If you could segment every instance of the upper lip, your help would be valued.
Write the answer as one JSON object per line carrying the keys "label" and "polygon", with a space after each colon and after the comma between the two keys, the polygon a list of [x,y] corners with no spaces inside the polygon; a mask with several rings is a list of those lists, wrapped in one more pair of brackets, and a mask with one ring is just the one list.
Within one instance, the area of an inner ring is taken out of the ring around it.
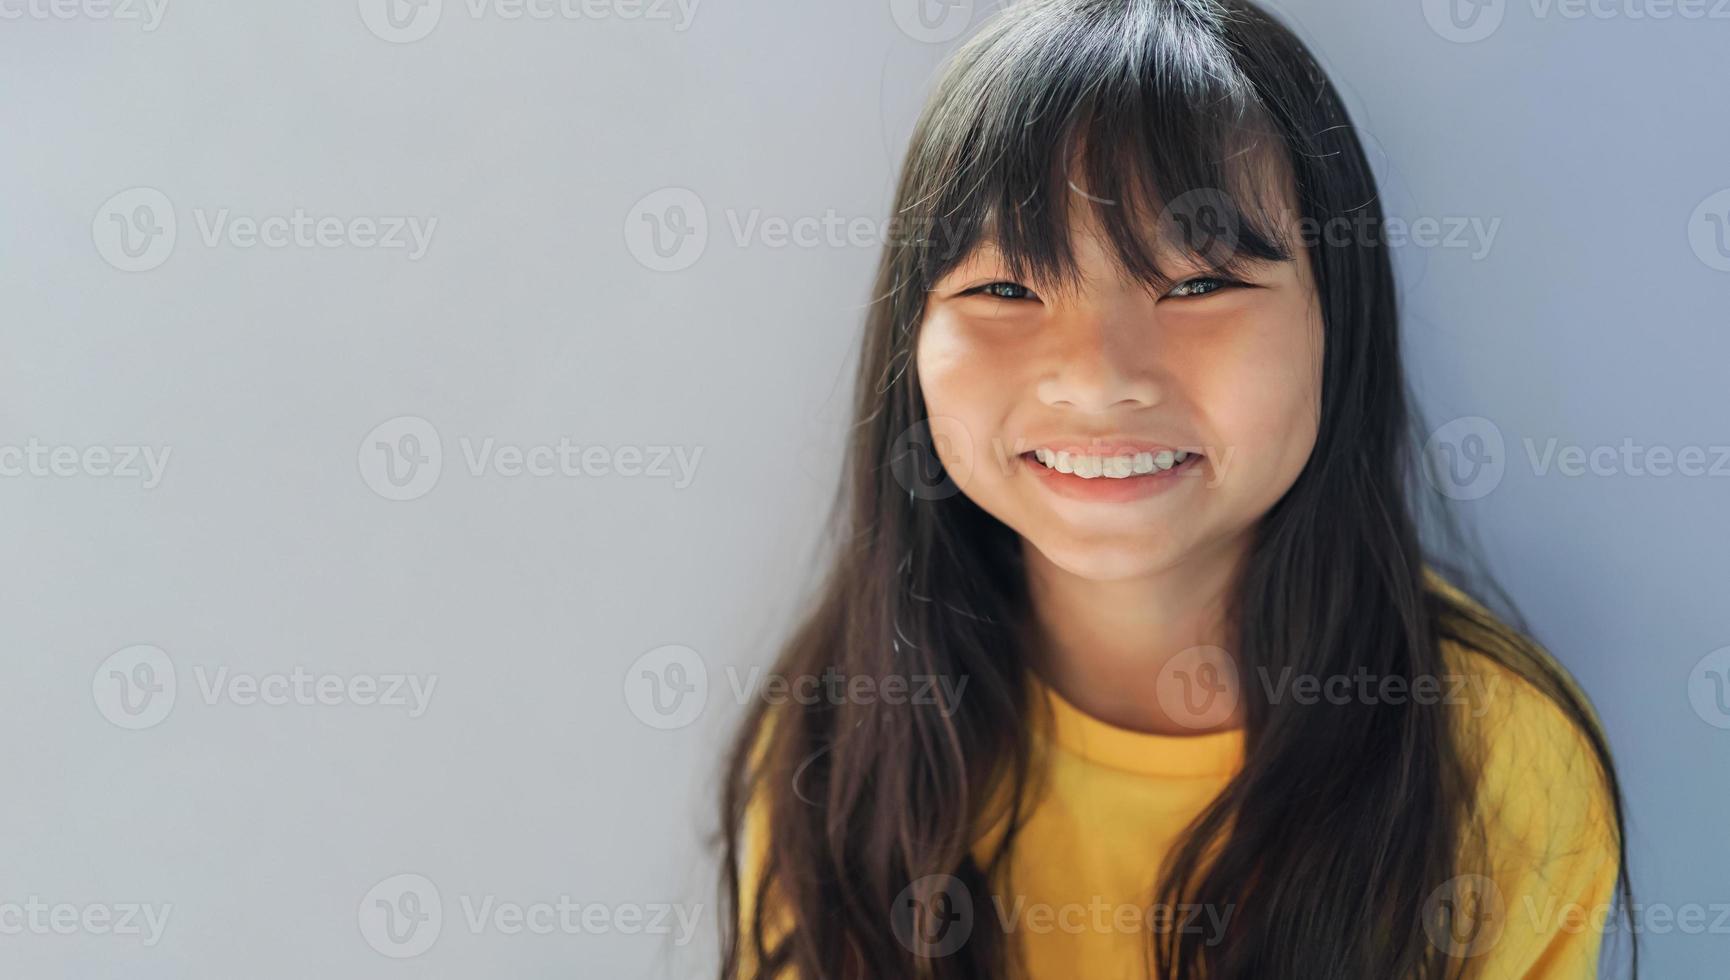
{"label": "upper lip", "polygon": [[1022,455],[1030,454],[1039,449],[1083,455],[1094,455],[1108,457],[1146,453],[1157,454],[1163,451],[1177,452],[1181,451],[1194,455],[1201,455],[1199,450],[1191,447],[1126,436],[1093,437],[1089,436],[1059,436],[1027,441],[1028,448]]}

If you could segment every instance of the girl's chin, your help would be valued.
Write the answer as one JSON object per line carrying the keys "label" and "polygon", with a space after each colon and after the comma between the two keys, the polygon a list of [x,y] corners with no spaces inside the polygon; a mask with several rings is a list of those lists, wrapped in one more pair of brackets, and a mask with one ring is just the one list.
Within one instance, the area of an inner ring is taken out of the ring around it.
{"label": "girl's chin", "polygon": [[1160,572],[1181,564],[1189,549],[1169,535],[1145,535],[1135,534],[1104,537],[1096,535],[1079,536],[1069,531],[1048,531],[1030,536],[1023,534],[1024,544],[1037,551],[1047,562],[1077,577],[1095,581],[1112,581],[1142,577]]}

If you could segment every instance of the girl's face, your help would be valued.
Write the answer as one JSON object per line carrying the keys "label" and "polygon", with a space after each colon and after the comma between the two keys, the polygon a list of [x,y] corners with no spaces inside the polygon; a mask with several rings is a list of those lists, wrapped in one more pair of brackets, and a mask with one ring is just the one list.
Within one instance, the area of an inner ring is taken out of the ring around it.
{"label": "girl's face", "polygon": [[[1174,255],[1160,255],[1162,269],[1175,271],[1179,284],[1161,295],[1117,272],[1087,208],[1074,208],[1081,221],[1071,228],[1083,284],[1060,300],[1032,283],[1010,283],[990,243],[977,247],[929,293],[916,353],[917,368],[939,458],[965,494],[1063,569],[1094,580],[1129,578],[1178,566],[1193,557],[1224,556],[1294,483],[1315,444],[1320,403],[1322,319],[1305,248],[1294,247],[1294,260],[1250,266],[1242,286],[1206,277]],[[1165,472],[1163,450],[1200,453]],[[1036,458],[1036,452],[1060,464],[1053,470]],[[1054,453],[1069,452],[1066,474]]]}

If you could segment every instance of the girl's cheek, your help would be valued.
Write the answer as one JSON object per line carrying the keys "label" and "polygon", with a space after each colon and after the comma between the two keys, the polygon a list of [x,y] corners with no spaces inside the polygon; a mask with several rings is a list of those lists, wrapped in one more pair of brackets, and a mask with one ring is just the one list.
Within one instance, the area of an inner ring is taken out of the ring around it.
{"label": "girl's cheek", "polygon": [[1164,407],[1188,415],[1198,437],[1213,445],[1202,448],[1223,471],[1216,478],[1243,487],[1242,478],[1260,484],[1280,478],[1295,453],[1307,459],[1306,441],[1312,441],[1318,385],[1309,369],[1313,356],[1299,319],[1286,310],[1264,307],[1231,322],[1172,322],[1159,371]]}
{"label": "girl's cheek", "polygon": [[[1015,375],[1006,369],[1014,363],[1001,344],[982,337],[945,317],[937,316],[928,321],[921,334],[916,355],[919,376],[929,413],[933,416],[943,415],[966,421],[1000,415],[1006,403],[1014,398]],[[972,433],[977,437],[988,438],[992,433]]]}
{"label": "girl's cheek", "polygon": [[1284,489],[1302,468],[1315,441],[1320,390],[1319,381],[1312,367],[1313,351],[1302,344],[1263,343],[1240,351],[1230,362],[1222,362],[1200,404],[1210,407],[1211,428],[1232,452],[1230,459],[1244,474],[1254,474],[1257,482]]}

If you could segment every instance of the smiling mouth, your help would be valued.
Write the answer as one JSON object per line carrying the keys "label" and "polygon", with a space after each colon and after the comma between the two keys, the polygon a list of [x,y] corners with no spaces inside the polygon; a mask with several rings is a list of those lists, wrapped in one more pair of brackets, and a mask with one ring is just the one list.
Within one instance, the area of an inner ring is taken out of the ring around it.
{"label": "smiling mouth", "polygon": [[1056,472],[1084,479],[1120,480],[1161,474],[1192,467],[1204,456],[1194,452],[1168,450],[1110,455],[1075,453],[1042,448],[1021,454],[1022,458]]}

